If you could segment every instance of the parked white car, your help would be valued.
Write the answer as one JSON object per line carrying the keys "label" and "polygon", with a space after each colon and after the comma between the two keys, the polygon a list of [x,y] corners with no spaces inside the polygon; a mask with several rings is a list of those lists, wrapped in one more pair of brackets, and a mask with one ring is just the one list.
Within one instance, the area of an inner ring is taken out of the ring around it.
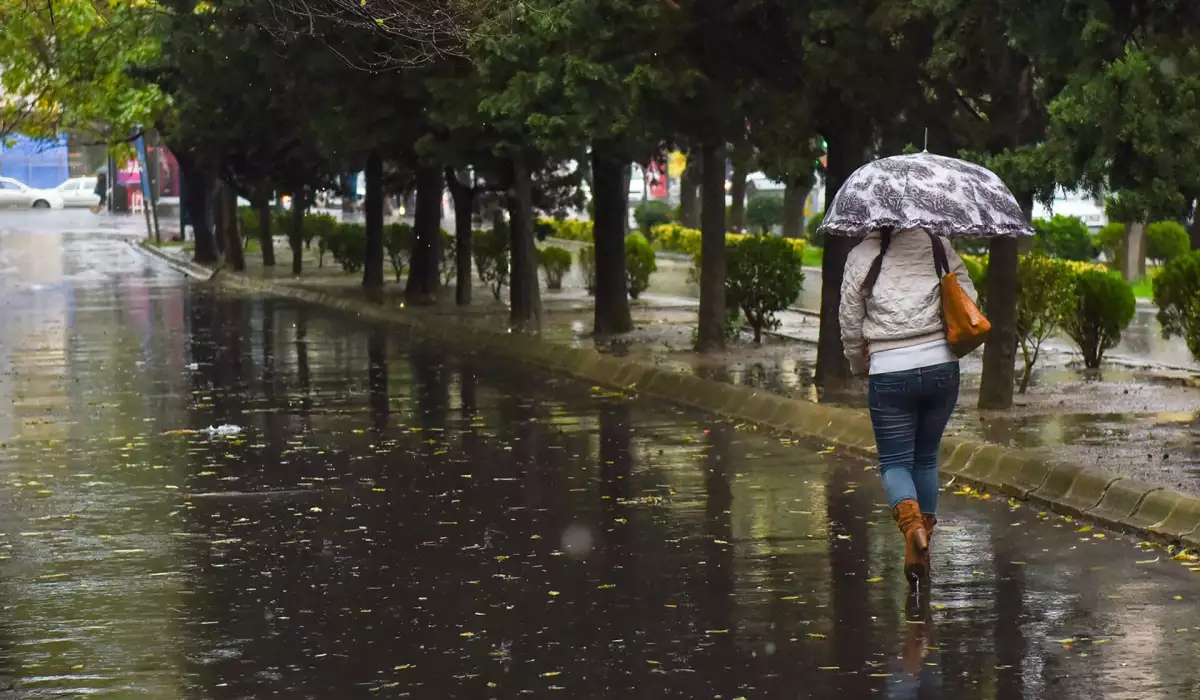
{"label": "parked white car", "polygon": [[95,192],[97,178],[93,177],[70,178],[55,188],[62,198],[65,207],[94,207],[100,204],[100,197]]}
{"label": "parked white car", "polygon": [[32,188],[19,181],[12,178],[0,177],[0,208],[62,209],[65,205],[62,196],[54,190],[43,190]]}

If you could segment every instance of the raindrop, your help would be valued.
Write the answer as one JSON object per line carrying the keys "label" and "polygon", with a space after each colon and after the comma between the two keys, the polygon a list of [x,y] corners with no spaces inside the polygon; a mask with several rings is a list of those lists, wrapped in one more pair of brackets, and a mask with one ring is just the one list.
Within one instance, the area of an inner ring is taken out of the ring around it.
{"label": "raindrop", "polygon": [[561,549],[570,557],[581,560],[589,556],[593,547],[593,535],[587,527],[579,524],[572,524],[565,529],[561,538]]}

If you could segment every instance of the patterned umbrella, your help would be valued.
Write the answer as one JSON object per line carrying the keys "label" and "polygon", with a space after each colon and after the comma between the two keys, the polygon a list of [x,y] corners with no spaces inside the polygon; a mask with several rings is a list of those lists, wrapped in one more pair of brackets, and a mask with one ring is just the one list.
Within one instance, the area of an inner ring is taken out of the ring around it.
{"label": "patterned umbrella", "polygon": [[996,174],[976,164],[924,152],[917,154],[883,158],[862,166],[849,177],[838,192],[820,227],[820,232],[852,236],[863,236],[880,227],[889,226],[899,229],[920,227],[944,236],[967,237],[1028,236],[1034,233],[1015,198]]}

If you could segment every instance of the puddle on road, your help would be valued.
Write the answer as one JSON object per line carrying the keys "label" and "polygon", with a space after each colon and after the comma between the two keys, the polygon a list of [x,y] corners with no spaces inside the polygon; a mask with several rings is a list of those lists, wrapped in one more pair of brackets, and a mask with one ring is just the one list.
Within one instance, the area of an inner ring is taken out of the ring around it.
{"label": "puddle on road", "polygon": [[[863,465],[665,405],[633,402],[561,378],[532,375],[493,359],[417,345],[290,303],[211,296],[164,274],[131,278],[115,289],[70,283],[53,297],[6,301],[0,314],[0,685],[14,698],[103,695],[175,698],[378,697],[859,697],[1004,698],[1179,697],[1197,688],[1196,576],[1161,552],[1138,553],[1127,540],[1023,509],[946,494],[935,546],[938,586],[926,615],[908,619],[895,531],[872,472]],[[224,436],[206,430],[222,424],[243,428]]]}

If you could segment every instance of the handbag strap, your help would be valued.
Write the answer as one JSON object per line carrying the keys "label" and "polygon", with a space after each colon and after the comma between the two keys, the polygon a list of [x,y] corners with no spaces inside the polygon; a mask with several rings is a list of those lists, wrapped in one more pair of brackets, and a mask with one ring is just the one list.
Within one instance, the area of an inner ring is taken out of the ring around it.
{"label": "handbag strap", "polygon": [[939,238],[931,232],[926,231],[931,241],[935,266],[935,271],[939,279],[950,273],[950,268],[946,251],[944,246]]}

